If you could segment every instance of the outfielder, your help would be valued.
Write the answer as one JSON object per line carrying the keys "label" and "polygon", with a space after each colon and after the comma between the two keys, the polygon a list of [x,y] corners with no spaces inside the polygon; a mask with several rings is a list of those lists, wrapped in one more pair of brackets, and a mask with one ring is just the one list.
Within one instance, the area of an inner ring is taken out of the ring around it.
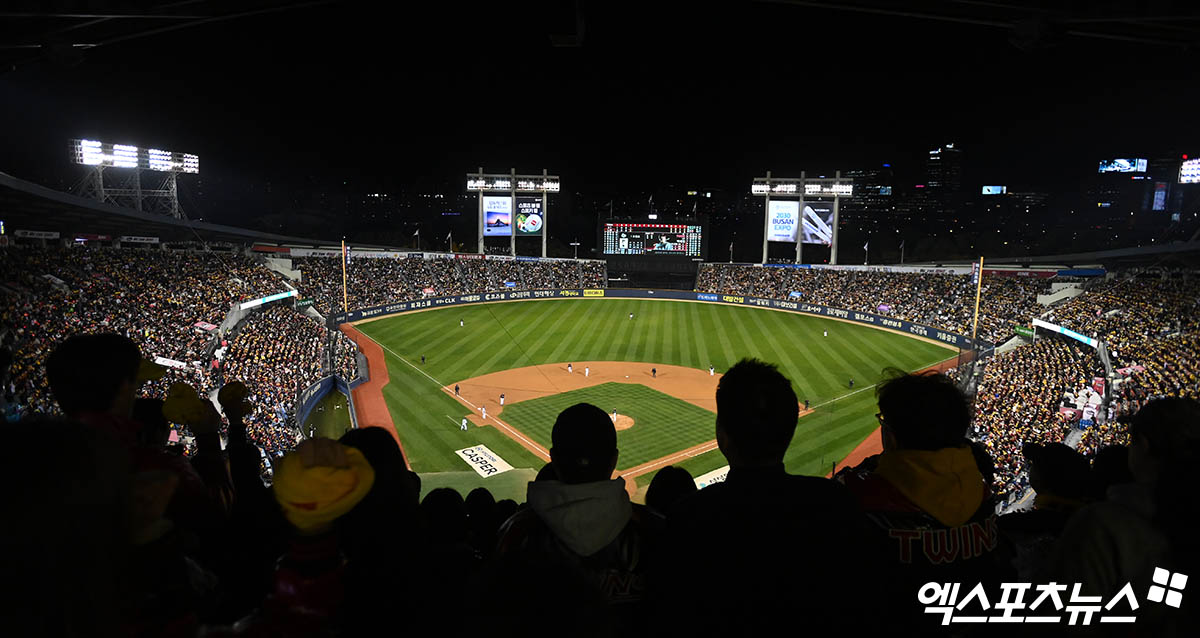
{"label": "outfielder", "polygon": [[461,425],[460,430],[463,431],[467,431],[468,429],[468,421],[466,417],[463,417],[461,421]]}

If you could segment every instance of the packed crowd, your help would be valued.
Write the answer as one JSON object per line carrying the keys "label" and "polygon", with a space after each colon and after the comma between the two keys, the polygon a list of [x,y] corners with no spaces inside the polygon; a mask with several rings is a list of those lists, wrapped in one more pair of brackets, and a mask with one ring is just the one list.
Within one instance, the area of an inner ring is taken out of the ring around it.
{"label": "packed crowd", "polygon": [[1032,344],[993,356],[987,364],[976,395],[972,438],[983,444],[995,462],[995,491],[1002,501],[1019,494],[1028,484],[1028,473],[1022,451],[1024,444],[1061,443],[1069,430],[1070,422],[1059,409],[1086,393],[1094,377],[1103,375],[1103,368],[1093,352],[1073,342],[1047,337]]}
{"label": "packed crowd", "polygon": [[333,369],[331,373],[339,376],[348,382],[352,382],[359,377],[359,362],[357,345],[344,333],[339,330],[330,331],[331,339],[329,350]]}
{"label": "packed crowd", "polygon": [[0,294],[5,302],[0,314],[0,330],[14,336],[14,365],[10,385],[16,400],[29,412],[50,413],[54,407],[41,375],[45,354],[69,334],[81,331],[114,331],[132,337],[151,356],[175,361],[167,376],[147,389],[152,396],[163,396],[171,381],[206,384],[212,336],[193,325],[199,322],[219,324],[234,303],[264,296],[286,288],[275,274],[234,253],[128,249],[10,247],[0,251]]}
{"label": "packed crowd", "polygon": [[225,382],[241,381],[254,392],[250,399],[256,410],[245,417],[248,436],[271,455],[279,455],[294,448],[300,436],[293,418],[297,392],[322,378],[322,353],[329,331],[318,322],[284,306],[273,306],[246,318],[230,341],[229,350],[223,361],[222,377]]}
{"label": "packed crowd", "polygon": [[[789,475],[782,461],[796,430],[799,408],[792,382],[767,363],[745,359],[726,371],[716,389],[717,437],[730,468],[726,480],[699,490],[686,470],[665,467],[649,485],[643,505],[631,502],[624,479],[612,477],[621,453],[610,415],[586,403],[563,409],[550,428],[551,458],[527,487],[524,502],[496,501],[487,490],[434,489],[424,496],[391,432],[368,426],[334,440],[313,438],[276,461],[273,486],[258,480],[258,451],[247,441],[242,402],[223,401],[229,436],[224,450],[215,432],[223,418],[213,409],[187,417],[199,443],[199,454],[184,461],[163,444],[166,408],[134,403],[140,355],[130,341],[93,336],[61,343],[47,364],[48,381],[66,419],[6,424],[0,471],[14,490],[13,518],[2,529],[8,594],[0,598],[6,629],[14,635],[275,636],[368,636],[401,622],[406,633],[432,633],[456,622],[498,636],[526,636],[540,625],[571,636],[763,636],[797,624],[822,632],[844,628],[848,617],[863,634],[964,635],[962,625],[942,626],[942,614],[1014,618],[999,604],[1002,582],[1076,583],[1076,594],[1098,596],[1097,616],[1129,616],[1130,604],[1111,604],[1132,581],[1138,635],[1187,636],[1199,616],[1194,605],[1140,605],[1155,568],[1190,574],[1200,568],[1190,517],[1200,503],[1190,479],[1200,458],[1200,403],[1180,398],[1149,402],[1135,417],[1136,445],[1102,452],[1093,468],[1071,449],[1054,444],[1025,446],[1038,499],[1032,512],[997,517],[990,454],[965,438],[972,418],[966,397],[941,375],[891,375],[875,390],[885,449],[830,479]],[[1015,617],[1055,618],[1059,624],[1025,626],[1025,633],[1054,635],[1070,614],[1056,598],[1035,610],[1017,602]],[[919,600],[928,583],[962,583],[964,599],[957,607]],[[696,597],[712,582],[720,587],[699,610]],[[1091,629],[1108,628],[1088,613]],[[966,591],[984,586],[984,600]]]}
{"label": "packed crowd", "polygon": [[[723,264],[703,264],[698,274],[696,291],[776,298],[886,315],[967,335],[971,335],[974,313],[975,291],[969,276],[937,274],[786,268]],[[1029,325],[1030,320],[1041,311],[1036,300],[1045,283],[1017,277],[986,276],[983,283],[978,334],[981,339],[999,344],[1012,336],[1014,324]]]}
{"label": "packed crowd", "polygon": [[1161,397],[1200,397],[1200,276],[1170,276],[1157,272],[1144,272],[1137,276],[1114,278],[1055,308],[1047,314],[1046,320],[1104,341],[1120,378],[1115,381],[1110,400],[1112,419],[1084,432],[1080,449],[1090,454],[1105,446],[1126,444],[1129,439],[1128,427],[1122,422],[1135,413],[1150,400]]}
{"label": "packed crowd", "polygon": [[[434,296],[447,296],[518,289],[590,288],[605,287],[608,278],[604,262],[564,260],[531,261],[504,259],[478,259],[471,255],[455,259],[430,259],[352,258],[346,273],[347,305],[351,310],[382,305],[394,301],[411,300]],[[343,309],[342,265],[339,257],[303,257],[293,259],[293,266],[303,273],[298,286],[304,296],[313,297],[320,312],[325,314]]]}
{"label": "packed crowd", "polygon": [[[113,331],[133,339],[147,356],[164,362],[165,374],[143,386],[141,396],[165,398],[170,385],[181,381],[204,392],[215,390],[221,380],[240,378],[258,389],[256,411],[246,417],[251,438],[274,455],[295,448],[294,424],[288,423],[298,383],[311,383],[320,373],[328,338],[331,366],[350,380],[358,375],[356,345],[340,333],[333,335],[317,322],[281,306],[251,314],[228,341],[218,344],[214,333],[195,323],[219,324],[234,304],[287,289],[277,274],[238,254],[225,252],[95,248],[11,247],[0,251],[0,296],[5,302],[0,312],[0,334],[13,359],[3,393],[6,409],[15,416],[57,413],[44,379],[45,355],[68,335],[80,332]],[[183,424],[177,428],[188,454],[195,452],[192,433]]]}

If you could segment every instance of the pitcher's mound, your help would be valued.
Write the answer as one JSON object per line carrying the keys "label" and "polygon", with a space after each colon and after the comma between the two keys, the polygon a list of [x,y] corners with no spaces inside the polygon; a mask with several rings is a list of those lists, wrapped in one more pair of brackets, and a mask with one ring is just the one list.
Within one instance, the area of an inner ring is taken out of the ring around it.
{"label": "pitcher's mound", "polygon": [[633,427],[635,423],[633,418],[622,414],[618,414],[614,424],[617,431],[625,430]]}

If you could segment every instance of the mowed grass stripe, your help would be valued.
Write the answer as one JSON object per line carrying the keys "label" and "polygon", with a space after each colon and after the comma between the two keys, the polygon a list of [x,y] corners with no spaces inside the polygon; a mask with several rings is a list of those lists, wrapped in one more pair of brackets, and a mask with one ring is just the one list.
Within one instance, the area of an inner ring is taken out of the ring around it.
{"label": "mowed grass stripe", "polygon": [[506,421],[546,447],[551,446],[551,433],[555,419],[561,411],[576,403],[591,403],[607,413],[615,409],[620,413],[632,417],[635,421],[634,428],[617,432],[620,455],[618,469],[630,468],[704,442],[711,439],[713,414],[691,404],[638,384],[607,383],[592,387],[517,403],[506,407],[503,416]]}
{"label": "mowed grass stripe", "polygon": [[[529,364],[607,359],[610,348],[617,343],[622,356],[652,363],[676,364],[706,370],[710,362],[723,372],[740,357],[758,353],[794,380],[798,392],[817,404],[847,393],[846,380],[854,375],[857,389],[874,383],[885,366],[911,369],[950,357],[954,351],[883,331],[803,315],[721,305],[650,300],[571,299],[457,307],[396,316],[360,325],[360,329],[418,366],[422,351],[430,357],[423,370],[444,383]],[[383,393],[414,466],[419,471],[462,471],[466,466],[452,451],[482,442],[514,465],[540,467],[540,460],[495,429],[474,427],[464,436],[450,419],[459,419],[467,410],[411,367],[387,355],[392,381]],[[789,452],[788,467],[820,474],[821,461],[843,456],[875,427],[873,394],[870,390],[853,395],[801,420],[811,431],[797,436]],[[704,417],[664,414],[653,434],[663,442],[628,440],[629,450],[622,449],[622,468],[670,454],[713,438],[713,414],[704,412]],[[528,356],[511,347],[499,358],[492,349],[498,320],[515,334],[526,334]],[[689,469],[724,464],[719,454],[707,454],[680,463]],[[557,411],[545,406],[535,418],[547,428],[546,444]],[[827,351],[853,347],[857,352],[839,358]],[[460,315],[466,322],[464,329],[457,326]],[[823,329],[830,329],[830,338],[821,337]]]}

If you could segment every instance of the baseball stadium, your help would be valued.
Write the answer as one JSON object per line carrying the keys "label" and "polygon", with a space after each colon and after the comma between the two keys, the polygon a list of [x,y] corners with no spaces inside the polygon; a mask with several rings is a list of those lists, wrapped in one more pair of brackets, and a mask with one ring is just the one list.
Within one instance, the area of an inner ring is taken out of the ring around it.
{"label": "baseball stadium", "polygon": [[[4,626],[13,636],[340,637],[398,632],[523,636],[547,630],[572,636],[764,635],[800,618],[803,630],[978,636],[1017,621],[1031,634],[1189,636],[1200,616],[1186,591],[1187,574],[1200,570],[1188,512],[1200,506],[1191,470],[1200,459],[1200,162],[1179,144],[1067,160],[1055,171],[1080,178],[1045,194],[983,160],[968,171],[962,144],[911,138],[917,159],[895,168],[871,141],[853,152],[879,166],[860,169],[810,139],[846,143],[817,130],[793,141],[803,161],[716,140],[745,133],[717,126],[712,157],[684,144],[675,156],[689,177],[663,177],[665,160],[604,148],[633,135],[606,121],[541,120],[505,104],[488,116],[457,109],[510,78],[500,75],[457,95],[446,77],[477,79],[478,59],[447,65],[426,53],[453,50],[440,23],[462,25],[458,38],[492,44],[495,30],[535,30],[552,43],[529,58],[599,79],[640,66],[571,57],[582,46],[584,17],[612,10],[554,3],[543,22],[441,7],[438,19],[370,23],[341,3],[253,2],[237,8],[206,1],[13,12],[37,39],[0,32],[0,90],[13,142],[0,147],[0,402],[5,421],[0,465],[18,501],[6,526]],[[203,96],[186,131],[146,105],[172,102],[133,80],[136,108],[110,94],[107,78],[162,74],[161,47],[179,31],[179,66],[195,74],[176,97]],[[833,8],[794,3],[700,15],[779,30],[784,16],[853,13],[857,20],[933,20],[880,2]],[[1131,48],[1199,32],[1143,16],[1137,29],[1060,16],[1055,38],[1103,37]],[[592,85],[570,88],[547,67],[522,72],[518,88],[563,91],[604,114]],[[418,118],[355,94],[403,76],[430,94],[402,94]],[[981,7],[938,7],[931,34],[991,26]],[[292,27],[300,36],[338,35],[284,63],[278,57]],[[616,56],[625,31],[600,19],[600,50]],[[108,52],[147,52],[141,72]],[[1013,16],[1020,49],[1037,39]],[[690,31],[648,8],[665,32]],[[295,92],[332,68],[326,88]],[[965,136],[1000,157],[1001,142]],[[411,61],[390,69],[393,47]]]}

